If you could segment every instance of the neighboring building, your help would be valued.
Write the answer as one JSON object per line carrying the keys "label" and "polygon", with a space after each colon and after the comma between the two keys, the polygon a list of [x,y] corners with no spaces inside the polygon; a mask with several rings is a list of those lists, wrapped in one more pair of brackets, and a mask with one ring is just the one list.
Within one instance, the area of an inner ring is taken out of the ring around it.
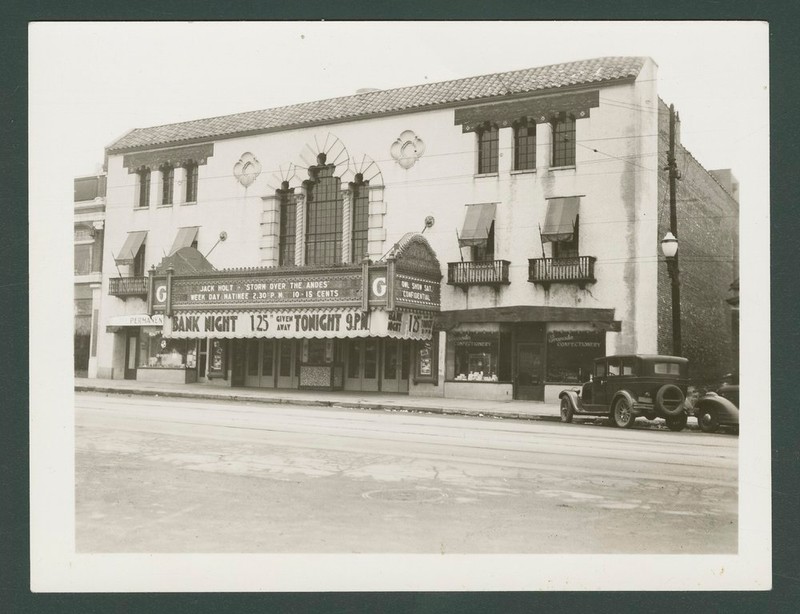
{"label": "neighboring building", "polygon": [[74,179],[74,273],[75,277],[74,292],[74,374],[79,377],[97,377],[97,342],[99,311],[101,300],[101,283],[103,251],[103,238],[106,201],[106,178],[104,174],[93,175]]}
{"label": "neighboring building", "polygon": [[[655,353],[664,349],[662,299],[666,269],[659,256],[665,209],[661,109],[653,60],[617,56],[356,95],[210,119],[132,130],[107,148],[108,195],[102,333],[98,349],[100,377],[207,382],[211,385],[338,388],[491,399],[553,399],[563,387],[587,379],[593,358],[609,353]],[[679,232],[682,276],[691,284],[693,231]],[[707,193],[715,202],[695,202],[691,208],[729,209],[728,195],[711,187]],[[690,215],[699,232],[737,232],[733,228]],[[691,185],[719,184],[698,165],[691,165]],[[698,340],[687,348],[703,347],[703,325],[685,324]],[[689,318],[708,315],[686,305]],[[702,299],[712,301],[715,286],[705,289]],[[688,289],[683,303],[696,299]]]}

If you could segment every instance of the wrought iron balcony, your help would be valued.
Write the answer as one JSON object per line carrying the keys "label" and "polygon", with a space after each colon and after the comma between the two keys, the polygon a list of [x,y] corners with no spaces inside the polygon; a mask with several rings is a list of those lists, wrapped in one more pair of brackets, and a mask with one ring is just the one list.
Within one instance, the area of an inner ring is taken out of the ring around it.
{"label": "wrought iron balcony", "polygon": [[594,265],[596,258],[592,256],[582,256],[578,257],[554,258],[543,258],[529,259],[529,274],[528,281],[548,287],[552,283],[572,283],[584,288],[586,284],[596,282],[594,275]]}
{"label": "wrought iron balcony", "polygon": [[448,263],[448,284],[458,286],[483,285],[496,285],[509,284],[509,260],[494,260],[492,261],[458,262]]}
{"label": "wrought iron balcony", "polygon": [[148,277],[122,277],[118,278],[109,278],[109,295],[123,298],[132,297],[146,297],[148,290]]}

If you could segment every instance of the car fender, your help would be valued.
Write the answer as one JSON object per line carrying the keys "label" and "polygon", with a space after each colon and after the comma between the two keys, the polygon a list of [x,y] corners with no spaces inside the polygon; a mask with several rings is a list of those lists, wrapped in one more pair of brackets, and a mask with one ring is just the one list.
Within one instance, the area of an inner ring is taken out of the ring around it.
{"label": "car fender", "polygon": [[582,410],[582,404],[579,396],[577,390],[563,390],[559,395],[559,400],[566,398],[571,405],[574,412],[579,414]]}
{"label": "car fender", "polygon": [[719,423],[724,424],[739,424],[739,409],[730,401],[724,397],[720,396],[715,393],[708,393],[695,402],[694,407],[694,415],[697,416],[701,412],[708,409],[716,410]]}
{"label": "car fender", "polygon": [[636,407],[636,402],[633,396],[626,390],[618,390],[614,395],[609,404],[609,414],[612,415],[614,406],[618,399],[622,397],[627,399],[628,403],[629,403],[633,413],[638,416],[642,414],[641,410]]}

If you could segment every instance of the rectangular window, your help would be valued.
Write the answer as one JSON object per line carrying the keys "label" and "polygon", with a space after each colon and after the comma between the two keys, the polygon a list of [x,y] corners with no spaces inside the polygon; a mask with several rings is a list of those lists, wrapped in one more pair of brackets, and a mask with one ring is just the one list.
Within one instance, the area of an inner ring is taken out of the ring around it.
{"label": "rectangular window", "polygon": [[488,125],[477,132],[478,144],[478,174],[494,173],[498,172],[498,128],[494,125]]}
{"label": "rectangular window", "polygon": [[579,255],[579,216],[576,216],[575,220],[574,231],[570,240],[552,241],[552,254],[553,258],[577,258]]}
{"label": "rectangular window", "polygon": [[139,367],[174,368],[187,368],[194,366],[195,356],[194,348],[195,340],[163,338],[160,333],[153,336],[141,328],[139,339],[140,346]]}
{"label": "rectangular window", "polygon": [[280,200],[280,217],[279,240],[279,265],[295,265],[296,228],[296,201],[294,196],[291,192],[285,191],[279,192]]}
{"label": "rectangular window", "polygon": [[351,256],[352,262],[357,263],[361,262],[367,255],[367,244],[368,226],[369,206],[368,189],[367,185],[362,183],[354,185],[352,208],[353,213],[352,230]]}
{"label": "rectangular window", "polygon": [[546,381],[554,383],[581,383],[586,381],[592,372],[592,364],[595,359],[605,356],[605,331],[550,330],[547,334],[547,360]]}
{"label": "rectangular window", "polygon": [[186,178],[186,183],[185,202],[190,203],[196,202],[197,198],[198,182],[198,164],[190,163],[185,166]]}
{"label": "rectangular window", "polygon": [[493,261],[494,259],[495,246],[494,235],[495,237],[494,229],[495,225],[493,220],[489,229],[487,238],[485,242],[472,246],[472,261],[476,262],[489,261]]}
{"label": "rectangular window", "polygon": [[169,166],[161,168],[162,176],[162,193],[161,205],[167,205],[172,204],[173,200],[174,167]]}
{"label": "rectangular window", "polygon": [[552,122],[552,132],[553,136],[552,151],[552,167],[574,166],[576,157],[576,131],[575,118],[563,112]]}
{"label": "rectangular window", "polygon": [[92,244],[74,245],[74,274],[79,275],[86,275],[92,273]]}
{"label": "rectangular window", "polygon": [[454,369],[452,376],[455,381],[468,381],[487,382],[510,381],[512,375],[506,371],[507,361],[501,360],[501,353],[510,353],[510,347],[501,346],[501,342],[507,341],[500,332],[470,332],[455,332],[448,334],[448,353],[452,352]]}
{"label": "rectangular window", "polygon": [[132,275],[135,277],[143,277],[145,274],[145,243],[143,242],[140,247],[134,259],[132,270]]}
{"label": "rectangular window", "polygon": [[145,208],[149,207],[150,199],[150,187],[151,173],[149,169],[144,169],[137,172],[138,182],[138,188],[139,190],[137,204],[138,208]]}
{"label": "rectangular window", "polygon": [[528,170],[536,168],[536,124],[523,119],[514,126],[514,170]]}

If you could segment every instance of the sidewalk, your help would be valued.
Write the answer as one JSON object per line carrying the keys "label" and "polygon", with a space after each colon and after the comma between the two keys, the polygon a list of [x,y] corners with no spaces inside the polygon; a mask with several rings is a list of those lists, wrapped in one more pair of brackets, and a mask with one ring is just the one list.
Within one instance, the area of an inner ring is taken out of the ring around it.
{"label": "sidewalk", "polygon": [[482,401],[470,399],[455,399],[436,397],[419,397],[400,394],[340,391],[334,392],[253,388],[220,388],[202,384],[177,384],[141,382],[126,380],[118,380],[75,378],[75,392],[93,392],[117,394],[129,394],[225,401],[241,401],[253,403],[278,404],[418,412],[512,419],[559,421],[560,417],[559,405],[532,401]]}

